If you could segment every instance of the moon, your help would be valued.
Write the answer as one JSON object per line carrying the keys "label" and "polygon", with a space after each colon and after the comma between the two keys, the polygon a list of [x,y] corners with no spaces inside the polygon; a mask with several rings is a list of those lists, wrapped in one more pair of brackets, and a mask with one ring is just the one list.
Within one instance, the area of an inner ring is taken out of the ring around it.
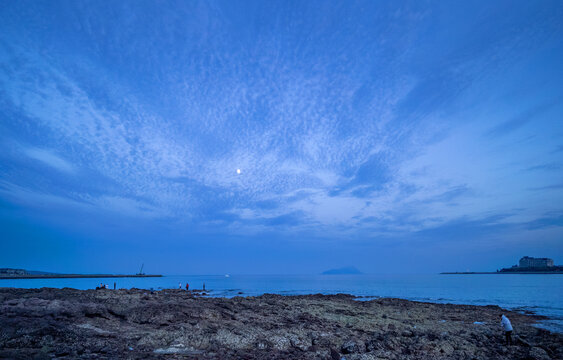
{"label": "moon", "polygon": [[236,170],[237,174],[240,174],[242,172],[240,171],[242,170],[238,169]]}

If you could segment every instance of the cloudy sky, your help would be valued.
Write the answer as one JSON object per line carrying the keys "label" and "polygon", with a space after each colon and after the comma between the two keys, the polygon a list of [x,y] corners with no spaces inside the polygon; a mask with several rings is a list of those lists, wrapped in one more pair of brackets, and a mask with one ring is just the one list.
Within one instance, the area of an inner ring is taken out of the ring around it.
{"label": "cloudy sky", "polygon": [[548,256],[563,263],[563,3],[559,1],[430,2],[380,1],[8,1],[0,5],[0,266],[67,272],[134,272],[144,262],[148,272],[173,274],[270,273],[317,273],[330,268],[353,264],[366,273],[465,270],[493,270],[516,263],[521,256]]}

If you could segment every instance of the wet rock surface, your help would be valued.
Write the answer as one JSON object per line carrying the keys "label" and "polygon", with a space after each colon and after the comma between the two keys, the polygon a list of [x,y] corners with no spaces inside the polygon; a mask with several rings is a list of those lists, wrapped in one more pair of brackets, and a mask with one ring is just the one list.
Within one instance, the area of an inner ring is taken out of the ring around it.
{"label": "wet rock surface", "polygon": [[[0,358],[17,359],[115,359],[332,359],[491,359],[563,359],[563,336],[532,327],[542,317],[505,311],[498,307],[420,303],[397,299],[380,299],[360,302],[350,295],[332,295],[236,297],[231,299],[200,297],[195,293],[178,290],[152,292],[143,290],[101,290],[45,289],[0,289]],[[503,333],[499,326],[499,317],[502,312],[509,317],[514,327],[514,346],[505,346]]]}

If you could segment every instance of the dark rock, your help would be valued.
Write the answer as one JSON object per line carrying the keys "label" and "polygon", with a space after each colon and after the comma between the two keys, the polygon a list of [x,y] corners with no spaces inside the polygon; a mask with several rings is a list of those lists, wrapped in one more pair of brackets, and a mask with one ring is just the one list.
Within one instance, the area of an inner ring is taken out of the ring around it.
{"label": "dark rock", "polygon": [[530,359],[539,360],[550,360],[551,358],[545,350],[539,347],[532,347],[529,352],[528,355]]}
{"label": "dark rock", "polygon": [[365,344],[366,353],[367,352],[371,352],[382,349],[383,347],[381,340],[375,339],[369,339]]}
{"label": "dark rock", "polygon": [[517,336],[514,340],[515,344],[528,347],[531,347],[531,345],[526,341],[522,338]]}
{"label": "dark rock", "polygon": [[343,343],[341,347],[341,351],[342,353],[347,354],[356,353],[360,351],[360,347],[357,341],[353,340],[349,340],[344,343]]}
{"label": "dark rock", "polygon": [[[82,291],[70,289],[5,289],[0,289],[0,358],[17,359],[53,358],[113,359],[117,358],[144,359],[159,357],[177,359],[189,356],[200,359],[341,359],[344,353],[348,359],[379,358],[414,360],[419,359],[559,359],[563,358],[563,336],[530,326],[540,317],[507,311],[517,332],[514,346],[503,346],[504,338],[498,327],[498,308],[461,305],[417,303],[396,299],[378,299],[358,302],[350,295],[330,295],[237,297],[230,299],[199,297],[180,290],[155,291],[151,294],[139,289],[108,291]],[[483,325],[472,326],[474,319],[482,319]],[[391,313],[392,323],[387,318]]]}

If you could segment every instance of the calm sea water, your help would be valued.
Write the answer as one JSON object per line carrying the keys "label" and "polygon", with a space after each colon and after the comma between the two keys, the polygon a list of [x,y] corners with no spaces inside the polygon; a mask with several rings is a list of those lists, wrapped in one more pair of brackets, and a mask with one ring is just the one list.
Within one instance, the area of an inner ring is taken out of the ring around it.
{"label": "calm sea water", "polygon": [[204,282],[211,296],[224,297],[260,295],[266,293],[274,293],[286,295],[319,293],[326,294],[346,293],[366,297],[394,297],[418,301],[461,304],[486,305],[491,304],[515,310],[532,311],[538,314],[549,316],[552,320],[544,322],[539,326],[563,333],[563,275],[557,275],[490,274],[486,275],[297,275],[285,276],[266,275],[197,276],[183,275],[167,276],[160,278],[115,278],[79,279],[46,279],[0,280],[0,287],[37,288],[42,287],[88,289],[94,288],[101,282],[106,283],[112,288],[115,281],[118,288],[138,288],[159,290],[178,287],[181,281],[183,288],[188,281],[191,289],[201,289]]}

